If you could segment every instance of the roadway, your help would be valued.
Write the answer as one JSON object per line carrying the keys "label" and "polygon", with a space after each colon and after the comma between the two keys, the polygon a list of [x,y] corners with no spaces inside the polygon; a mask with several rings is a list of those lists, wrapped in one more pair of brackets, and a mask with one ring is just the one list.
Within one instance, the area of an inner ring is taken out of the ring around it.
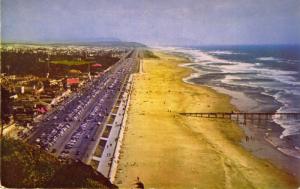
{"label": "roadway", "polygon": [[35,128],[28,138],[28,142],[36,145],[63,159],[68,158],[81,160],[85,162],[90,159],[95,147],[99,141],[109,115],[117,101],[120,91],[129,75],[135,71],[137,60],[137,50],[133,50],[125,55],[120,61],[115,64],[107,71],[92,81],[87,83],[85,87],[66,101],[54,111],[45,117]]}

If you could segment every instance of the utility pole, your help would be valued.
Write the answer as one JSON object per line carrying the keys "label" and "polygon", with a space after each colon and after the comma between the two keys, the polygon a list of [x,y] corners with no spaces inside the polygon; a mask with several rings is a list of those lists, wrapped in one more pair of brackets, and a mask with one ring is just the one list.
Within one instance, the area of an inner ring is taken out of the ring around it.
{"label": "utility pole", "polygon": [[[88,62],[88,75],[90,81],[91,79],[90,66],[90,62]],[[86,55],[85,59],[88,60],[88,53],[86,53]]]}
{"label": "utility pole", "polygon": [[47,54],[47,59],[46,57],[47,65],[47,73],[46,78],[48,78],[50,74],[49,71],[50,73],[50,65],[49,61],[50,63],[50,58],[48,57],[50,57],[48,53]]}
{"label": "utility pole", "polygon": [[91,80],[90,65],[90,63],[88,63],[88,71],[89,79]]}

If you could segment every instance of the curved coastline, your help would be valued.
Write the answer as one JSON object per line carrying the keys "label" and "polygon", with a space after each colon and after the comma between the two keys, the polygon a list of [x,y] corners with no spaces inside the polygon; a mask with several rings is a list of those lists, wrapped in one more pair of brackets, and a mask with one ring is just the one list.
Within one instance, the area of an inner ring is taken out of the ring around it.
{"label": "curved coastline", "polygon": [[[251,126],[244,126],[240,123],[236,123],[236,125],[243,129],[246,136],[254,136],[258,138],[257,141],[260,141],[254,145],[250,143],[246,142],[242,140],[241,143],[242,146],[249,151],[259,158],[266,159],[272,163],[277,167],[286,171],[292,175],[294,175],[300,183],[300,158],[299,154],[294,151],[287,148],[282,148],[277,146],[283,142],[279,139],[279,135],[275,136],[270,136],[267,130],[259,130],[255,128],[250,128]],[[249,106],[242,107],[243,103],[242,102],[249,101],[245,104],[249,104],[253,103],[256,107],[258,105],[255,101],[248,97],[242,92],[233,92],[221,87],[217,87],[208,85],[198,84],[189,80],[199,77],[201,74],[198,69],[189,66],[197,63],[193,59],[190,54],[173,52],[172,54],[179,56],[185,55],[183,57],[189,59],[188,63],[179,64],[178,66],[185,68],[190,70],[190,73],[186,76],[182,78],[182,81],[189,84],[201,87],[207,87],[211,89],[217,93],[224,94],[230,98],[230,103],[236,111],[246,111],[252,108]],[[272,124],[278,128],[277,134],[282,132],[284,129],[274,120]],[[261,153],[261,148],[265,148],[268,153]],[[281,107],[280,107],[275,111],[277,112]],[[257,127],[253,125],[252,126]]]}

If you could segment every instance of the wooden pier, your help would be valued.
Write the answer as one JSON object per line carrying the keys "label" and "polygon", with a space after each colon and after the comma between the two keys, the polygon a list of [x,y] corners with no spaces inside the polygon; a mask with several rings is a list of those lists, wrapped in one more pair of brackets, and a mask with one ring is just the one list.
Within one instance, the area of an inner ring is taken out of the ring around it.
{"label": "wooden pier", "polygon": [[238,121],[241,120],[245,120],[243,121],[250,120],[259,120],[257,121],[264,120],[272,120],[274,117],[282,119],[300,119],[300,113],[278,113],[274,112],[260,113],[238,112],[200,112],[202,113],[196,112],[198,113],[178,113],[181,115],[194,117],[209,118],[221,118],[225,119],[225,118],[229,119],[233,119]]}

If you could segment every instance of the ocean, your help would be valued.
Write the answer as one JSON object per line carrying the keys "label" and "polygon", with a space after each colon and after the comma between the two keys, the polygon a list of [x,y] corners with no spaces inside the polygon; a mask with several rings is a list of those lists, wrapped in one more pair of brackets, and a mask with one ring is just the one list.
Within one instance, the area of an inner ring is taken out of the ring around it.
{"label": "ocean", "polygon": [[[236,106],[241,112],[300,112],[300,45],[262,45],[256,46],[254,45],[244,46],[220,46],[186,47],[166,48],[170,51],[184,53],[192,61],[183,66],[191,68],[196,72],[184,79],[185,82],[210,86],[218,91],[232,96],[232,104]],[[287,119],[279,116],[273,116],[271,123],[262,123],[269,127],[274,127],[278,126],[282,129],[275,129],[280,133],[276,136],[282,141],[287,141],[288,145],[288,152],[295,157],[300,158],[300,117]]]}

